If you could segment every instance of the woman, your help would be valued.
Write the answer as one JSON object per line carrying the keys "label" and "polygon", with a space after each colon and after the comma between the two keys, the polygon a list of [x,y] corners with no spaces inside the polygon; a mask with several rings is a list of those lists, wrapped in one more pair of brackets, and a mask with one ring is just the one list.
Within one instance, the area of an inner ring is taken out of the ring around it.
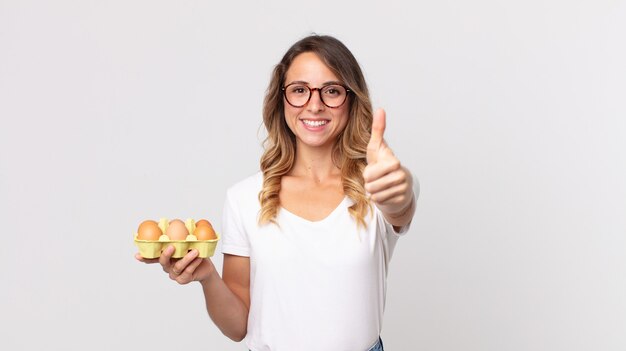
{"label": "woman", "polygon": [[415,210],[415,196],[412,189],[412,177],[384,142],[385,114],[381,109],[373,115],[365,81],[357,61],[346,47],[334,37],[313,35],[300,40],[291,47],[274,70],[264,103],[264,123],[268,132],[260,172],[232,186],[227,192],[222,229],[223,270],[221,278],[210,260],[198,258],[195,249],[179,260],[172,259],[173,247],[166,249],[158,260],[137,259],[145,263],[159,262],[172,279],[183,285],[197,280],[202,284],[209,316],[224,334],[235,341],[246,339],[247,347],[254,351],[274,350],[383,350],[379,336],[382,326],[388,264],[398,237],[407,230]]}

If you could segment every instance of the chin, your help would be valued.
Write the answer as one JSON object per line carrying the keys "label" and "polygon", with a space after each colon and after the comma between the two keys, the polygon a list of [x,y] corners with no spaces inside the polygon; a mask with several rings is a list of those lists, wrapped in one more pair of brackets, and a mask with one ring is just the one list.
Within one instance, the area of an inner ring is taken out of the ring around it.
{"label": "chin", "polygon": [[325,145],[332,141],[331,140],[327,138],[299,138],[300,144],[302,144],[311,147],[320,147]]}

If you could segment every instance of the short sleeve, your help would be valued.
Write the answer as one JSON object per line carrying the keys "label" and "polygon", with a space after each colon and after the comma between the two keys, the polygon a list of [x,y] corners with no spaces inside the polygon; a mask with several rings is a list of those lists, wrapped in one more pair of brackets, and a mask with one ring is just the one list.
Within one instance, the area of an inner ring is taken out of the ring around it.
{"label": "short sleeve", "polygon": [[222,230],[222,253],[248,257],[250,256],[250,245],[247,233],[241,216],[240,209],[235,201],[234,202],[232,191],[227,192],[223,211]]}
{"label": "short sleeve", "polygon": [[[399,238],[408,232],[411,226],[412,220],[397,231],[395,229],[393,225],[389,223],[380,210],[374,205],[376,217],[377,228],[383,243],[385,259],[385,273],[386,271],[392,256]],[[414,201],[416,206],[417,201],[420,191],[419,181],[414,177],[413,189],[414,191]]]}
{"label": "short sleeve", "polygon": [[377,207],[375,210],[377,218],[378,230],[382,235],[383,240],[386,245],[387,254],[391,257],[393,253],[396,243],[399,237],[407,233],[411,225],[410,221],[406,226],[401,227],[399,231],[396,231],[392,224],[389,223],[380,210]]}
{"label": "short sleeve", "polygon": [[382,213],[381,211],[377,211],[378,218],[379,222],[383,227],[383,232],[387,234],[392,234],[397,236],[401,236],[406,233],[407,233],[411,225],[412,221],[405,225],[401,227],[399,231],[396,231],[393,225],[389,223]]}

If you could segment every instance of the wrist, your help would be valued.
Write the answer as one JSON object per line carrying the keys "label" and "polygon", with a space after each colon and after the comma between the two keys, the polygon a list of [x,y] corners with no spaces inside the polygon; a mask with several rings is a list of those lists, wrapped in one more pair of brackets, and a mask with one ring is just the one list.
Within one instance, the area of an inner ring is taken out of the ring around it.
{"label": "wrist", "polygon": [[214,280],[216,276],[220,277],[219,276],[215,267],[212,262],[208,257],[205,261],[206,265],[204,266],[206,267],[203,271],[199,276],[197,280],[203,287],[208,284],[209,284]]}

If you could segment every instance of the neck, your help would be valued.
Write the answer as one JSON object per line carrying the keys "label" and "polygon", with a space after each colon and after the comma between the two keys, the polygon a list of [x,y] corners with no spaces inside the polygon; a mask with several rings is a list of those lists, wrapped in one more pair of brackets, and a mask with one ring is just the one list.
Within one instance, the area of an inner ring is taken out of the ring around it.
{"label": "neck", "polygon": [[294,165],[292,169],[289,173],[291,176],[307,178],[318,183],[324,182],[324,181],[341,175],[341,171],[332,161],[332,144],[319,147],[309,147],[305,145],[299,144],[296,149],[296,156]]}

